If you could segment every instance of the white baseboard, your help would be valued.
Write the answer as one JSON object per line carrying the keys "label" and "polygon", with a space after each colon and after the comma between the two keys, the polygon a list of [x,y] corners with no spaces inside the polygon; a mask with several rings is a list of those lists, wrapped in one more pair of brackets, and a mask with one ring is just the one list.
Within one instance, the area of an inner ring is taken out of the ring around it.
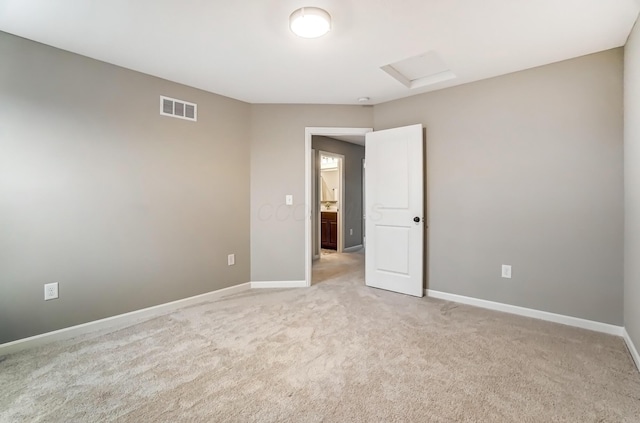
{"label": "white baseboard", "polygon": [[80,335],[103,329],[114,329],[126,327],[146,319],[167,313],[183,307],[189,305],[216,299],[233,294],[248,290],[252,287],[250,283],[245,283],[238,285],[213,291],[203,294],[122,314],[77,325],[46,333],[2,344],[0,344],[0,356],[9,354],[55,341],[70,339]]}
{"label": "white baseboard", "polygon": [[623,330],[623,337],[635,364],[639,371],[640,371],[640,355],[629,335],[625,327]]}
{"label": "white baseboard", "polygon": [[363,248],[363,245],[361,244],[359,245],[358,245],[350,247],[343,249],[343,252],[352,252],[357,251]]}
{"label": "white baseboard", "polygon": [[251,282],[251,288],[256,288],[260,289],[265,288],[302,288],[307,287],[306,281],[302,280],[303,281],[265,281]]}
{"label": "white baseboard", "polygon": [[535,318],[543,320],[604,333],[623,337],[624,327],[584,319],[563,315],[532,309],[501,303],[437,291],[431,290],[425,290],[427,296],[440,299],[508,313],[522,316]]}

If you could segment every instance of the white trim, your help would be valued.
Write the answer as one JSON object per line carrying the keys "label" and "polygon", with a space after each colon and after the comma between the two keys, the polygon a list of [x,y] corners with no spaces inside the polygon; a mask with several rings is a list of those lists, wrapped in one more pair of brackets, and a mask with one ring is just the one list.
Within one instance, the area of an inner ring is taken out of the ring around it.
{"label": "white trim", "polygon": [[306,281],[301,280],[299,281],[265,281],[251,282],[251,289],[276,288],[303,288],[307,287]]}
{"label": "white trim", "polygon": [[[346,228],[344,221],[345,199],[345,179],[344,168],[345,156],[341,154],[320,150],[318,150],[318,155],[328,157],[332,157],[338,159],[338,164],[337,168],[339,181],[339,194],[337,216],[337,246],[336,251],[341,254],[344,250],[344,239]],[[317,241],[318,248],[321,249],[321,216],[322,208],[319,207],[320,215],[318,218],[318,231],[319,233]],[[312,199],[312,207],[314,207],[317,200],[322,196],[318,193],[316,193],[317,197]],[[322,168],[320,172],[322,174]]]}
{"label": "white trim", "polygon": [[126,313],[89,322],[6,343],[0,345],[0,356],[9,354],[55,341],[66,340],[101,329],[118,328],[126,327],[139,322],[145,319],[168,313],[188,305],[209,301],[248,290],[252,287],[250,283],[243,283],[243,284],[221,289],[198,295]]}
{"label": "white trim", "polygon": [[629,335],[626,329],[627,328],[623,328],[623,337],[631,355],[634,362],[639,371],[640,371],[640,355]]}
{"label": "white trim", "polygon": [[348,252],[352,252],[360,250],[364,246],[361,244],[359,245],[357,245],[345,248],[345,249],[342,251],[346,253]]}
{"label": "white trim", "polygon": [[312,225],[311,221],[312,217],[311,209],[312,205],[312,168],[311,157],[312,135],[330,136],[353,135],[363,135],[374,130],[371,128],[350,128],[328,127],[305,127],[305,200],[307,216],[305,220],[305,286],[310,288],[311,284],[312,258],[312,239],[311,235]]}
{"label": "white trim", "polygon": [[311,236],[312,242],[311,249],[313,256],[312,260],[315,260],[319,258],[321,253],[321,219],[318,217],[321,210],[321,204],[315,200],[321,195],[318,191],[318,185],[320,185],[320,175],[316,173],[316,165],[318,161],[318,155],[316,149],[311,148],[311,164],[312,168],[311,177],[311,195],[312,201],[309,205],[311,217],[311,225],[312,231]]}
{"label": "white trim", "polygon": [[365,178],[366,168],[366,162],[364,157],[362,163],[361,173],[362,183],[361,190],[362,188],[362,223],[361,227],[362,235],[362,245],[366,247],[366,194],[365,196],[366,188]]}
{"label": "white trim", "polygon": [[563,315],[532,309],[501,303],[453,294],[431,290],[425,290],[426,295],[430,297],[474,306],[538,319],[562,324],[608,334],[619,336],[623,336],[624,327],[574,317]]}

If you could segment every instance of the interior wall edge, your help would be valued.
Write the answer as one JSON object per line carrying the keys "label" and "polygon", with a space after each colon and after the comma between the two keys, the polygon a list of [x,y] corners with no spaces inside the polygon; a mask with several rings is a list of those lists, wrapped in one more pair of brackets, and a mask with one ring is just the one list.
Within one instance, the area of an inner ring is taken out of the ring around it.
{"label": "interior wall edge", "polygon": [[640,370],[640,354],[637,349],[635,345],[629,335],[626,329],[627,328],[623,328],[623,337],[625,341],[626,345],[635,364],[638,370],[639,372]]}

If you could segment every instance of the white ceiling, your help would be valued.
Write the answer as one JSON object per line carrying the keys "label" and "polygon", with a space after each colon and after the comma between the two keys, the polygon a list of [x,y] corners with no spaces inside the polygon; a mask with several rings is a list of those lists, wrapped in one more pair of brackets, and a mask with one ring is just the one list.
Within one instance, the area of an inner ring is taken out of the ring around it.
{"label": "white ceiling", "polygon": [[[252,103],[358,104],[358,97],[369,97],[372,104],[517,71],[624,45],[640,9],[636,0],[262,0],[0,0],[0,30],[128,68]],[[435,52],[457,77],[425,87],[409,89],[379,68],[427,52]],[[313,40],[298,38],[288,30],[288,18],[291,12],[302,6],[321,6],[333,16],[333,29],[327,36]]]}

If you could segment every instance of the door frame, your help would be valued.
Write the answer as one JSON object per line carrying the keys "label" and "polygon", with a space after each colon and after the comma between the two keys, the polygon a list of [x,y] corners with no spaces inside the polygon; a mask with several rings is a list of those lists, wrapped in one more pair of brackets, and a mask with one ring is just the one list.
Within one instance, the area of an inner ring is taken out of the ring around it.
{"label": "door frame", "polygon": [[365,180],[366,174],[365,176],[366,168],[366,160],[364,157],[362,160],[361,174],[362,182],[362,225],[361,229],[362,233],[362,246],[366,248],[366,185]]}
{"label": "door frame", "polygon": [[[343,225],[344,221],[345,197],[344,161],[345,157],[344,155],[321,150],[317,150],[317,154],[320,158],[324,156],[338,159],[338,164],[337,168],[339,184],[339,197],[338,202],[339,206],[337,214],[337,245],[336,252],[342,253],[344,249],[344,229]],[[313,198],[314,208],[317,204],[319,213],[316,217],[316,222],[311,222],[317,226],[318,235],[316,242],[319,253],[321,250],[321,223],[320,215],[322,211],[321,206],[321,193],[319,192],[320,184],[319,182],[315,192],[315,198]],[[318,177],[320,177],[322,173],[322,169],[320,167]]]}
{"label": "door frame", "polygon": [[[312,136],[314,135],[331,137],[340,136],[364,135],[369,132],[373,132],[373,128],[351,127],[305,127],[305,203],[307,206],[307,217],[305,220],[305,287],[311,287],[311,277],[313,253],[313,238],[312,233],[313,227],[312,220],[314,203],[312,197],[312,173],[314,169],[311,156],[312,144]],[[340,196],[344,195],[344,188],[343,191]]]}

